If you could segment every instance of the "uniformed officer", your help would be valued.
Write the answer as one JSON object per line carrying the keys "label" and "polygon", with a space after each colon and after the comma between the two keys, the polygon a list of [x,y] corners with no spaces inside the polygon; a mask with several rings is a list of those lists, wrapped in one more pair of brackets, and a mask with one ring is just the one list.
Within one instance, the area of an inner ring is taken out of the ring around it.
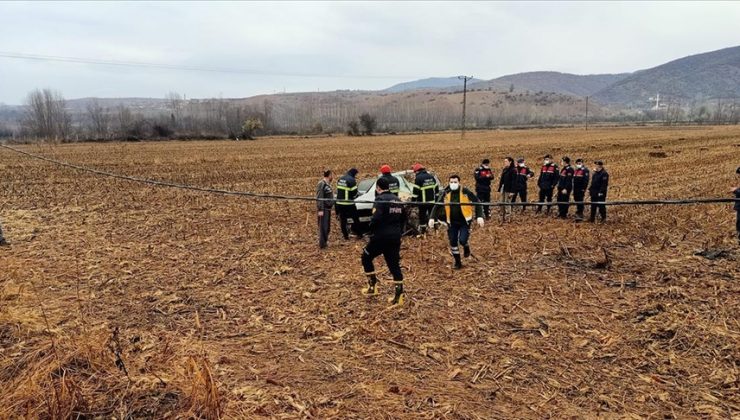
{"label": "uniformed officer", "polygon": [[440,195],[437,202],[443,204],[436,204],[432,211],[432,217],[429,222],[429,226],[433,227],[436,219],[442,219],[448,226],[448,236],[451,253],[454,259],[454,269],[462,269],[462,264],[458,245],[462,245],[464,250],[464,257],[468,257],[472,254],[469,245],[470,225],[475,217],[479,227],[484,227],[483,211],[479,199],[470,191],[460,185],[460,179],[458,175],[452,175],[449,179],[449,185]]}
{"label": "uniformed officer", "polygon": [[370,227],[370,241],[363,250],[361,259],[365,274],[368,279],[368,287],[365,293],[371,295],[377,294],[376,286],[378,281],[373,262],[374,258],[382,254],[394,280],[395,286],[394,296],[388,301],[392,304],[402,304],[404,299],[403,280],[400,264],[400,254],[401,240],[405,215],[404,208],[400,200],[389,191],[389,184],[387,180],[381,177],[376,181],[376,195]]}
{"label": "uniformed officer", "polygon": [[576,161],[576,165],[574,173],[573,184],[573,196],[575,202],[579,202],[581,204],[576,204],[576,221],[581,222],[584,218],[584,209],[585,205],[583,203],[585,199],[585,193],[589,185],[590,173],[589,169],[584,164],[583,159],[579,158]]}
{"label": "uniformed officer", "polygon": [[[544,160],[538,180],[539,194],[539,202],[552,202],[554,188],[558,185],[559,169],[557,164],[552,161],[552,156],[548,154],[544,158]],[[540,213],[542,209],[542,205],[538,205],[536,212]],[[551,207],[548,203],[546,213],[549,214]]]}
{"label": "uniformed officer", "polygon": [[355,168],[351,168],[346,174],[339,178],[337,182],[337,196],[336,209],[340,222],[342,234],[345,240],[349,238],[348,220],[351,219],[352,223],[351,229],[353,234],[357,234],[357,210],[354,201],[357,195],[358,191],[357,187],[356,176],[359,171]]}
{"label": "uniformed officer", "polygon": [[317,201],[316,200],[318,221],[318,228],[319,246],[322,250],[327,247],[331,223],[331,210],[333,206],[333,200],[334,198],[331,183],[334,177],[330,169],[323,172],[323,179],[318,182],[316,195]]}
{"label": "uniformed officer", "polygon": [[[479,200],[485,203],[491,203],[491,183],[494,178],[494,174],[490,167],[490,159],[484,159],[479,167],[474,170],[474,177],[476,182],[475,186],[476,194]],[[485,206],[484,213],[486,219],[490,219],[490,206]]]}
{"label": "uniformed officer", "polygon": [[436,197],[439,191],[439,187],[435,177],[431,174],[420,163],[416,163],[411,167],[415,174],[414,189],[414,201],[419,203],[418,207],[419,221],[419,228],[422,233],[426,230],[431,210]]}
{"label": "uniformed officer", "polygon": [[386,164],[381,166],[380,170],[381,174],[381,178],[383,178],[387,180],[389,184],[389,191],[393,194],[397,196],[399,195],[400,187],[400,182],[392,173],[391,167]]}
{"label": "uniformed officer", "polygon": [[[500,201],[503,203],[510,203],[514,197],[516,187],[517,173],[514,159],[511,157],[506,157],[504,161],[504,165],[502,169],[498,190],[500,194]],[[504,222],[511,216],[512,206],[504,205],[501,208],[502,221]]]}
{"label": "uniformed officer", "polygon": [[[599,202],[606,202],[609,180],[609,175],[605,168],[601,160],[596,160],[595,165],[594,172],[592,176],[591,184],[589,188],[590,196],[590,200],[592,203]],[[601,204],[591,204],[590,222],[594,223],[596,219],[596,213],[599,212],[601,221],[604,222],[606,219],[606,214],[607,210],[605,205]]]}
{"label": "uniformed officer", "polygon": [[[521,203],[527,203],[527,197],[528,187],[527,183],[528,179],[532,178],[534,174],[527,166],[524,158],[518,158],[516,167],[517,175],[514,188],[514,194],[512,198],[512,203],[515,203],[518,196]],[[526,206],[522,206],[521,212],[524,212]]]}
{"label": "uniformed officer", "polygon": [[569,206],[570,196],[573,189],[574,170],[570,163],[571,161],[569,157],[565,156],[562,160],[563,167],[560,171],[558,181],[558,195],[557,199],[559,212],[558,217],[565,220],[567,217]]}

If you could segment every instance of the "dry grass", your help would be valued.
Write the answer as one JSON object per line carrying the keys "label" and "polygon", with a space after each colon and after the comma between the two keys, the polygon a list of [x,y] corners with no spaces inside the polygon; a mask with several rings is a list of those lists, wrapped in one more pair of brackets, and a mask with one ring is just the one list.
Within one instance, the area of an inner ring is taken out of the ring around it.
{"label": "dry grass", "polygon": [[[311,205],[206,195],[95,178],[2,151],[0,155],[0,215],[13,247],[0,250],[0,417],[116,417],[432,418],[565,417],[731,417],[739,415],[740,266],[729,205],[611,209],[607,225],[582,225],[526,214],[507,224],[490,223],[472,234],[473,259],[462,272],[452,272],[443,232],[404,241],[402,253],[410,301],[403,308],[388,309],[384,299],[369,300],[358,293],[364,282],[359,261],[362,242],[339,242],[335,224],[330,249],[318,251]],[[732,127],[472,132],[462,144],[455,134],[321,139],[265,139],[255,142],[213,142],[32,146],[25,149],[120,173],[233,189],[312,195],[320,169],[359,167],[362,174],[374,173],[381,162],[404,168],[418,160],[443,176],[458,171],[469,185],[480,157],[526,156],[533,168],[544,153],[605,160],[614,184],[610,198],[726,197],[732,181],[740,129]],[[693,255],[696,249],[730,249],[727,257],[710,260]],[[383,282],[383,291],[391,294],[391,282]],[[665,158],[650,157],[658,148]]]}

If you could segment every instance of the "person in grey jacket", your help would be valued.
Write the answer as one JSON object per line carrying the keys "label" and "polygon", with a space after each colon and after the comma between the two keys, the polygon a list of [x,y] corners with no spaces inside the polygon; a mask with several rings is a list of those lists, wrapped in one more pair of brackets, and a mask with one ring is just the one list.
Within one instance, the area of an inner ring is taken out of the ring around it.
{"label": "person in grey jacket", "polygon": [[316,196],[318,227],[319,246],[322,250],[327,247],[330,230],[331,220],[331,212],[334,202],[334,197],[331,185],[333,178],[332,170],[326,170],[323,174],[323,179],[318,182]]}

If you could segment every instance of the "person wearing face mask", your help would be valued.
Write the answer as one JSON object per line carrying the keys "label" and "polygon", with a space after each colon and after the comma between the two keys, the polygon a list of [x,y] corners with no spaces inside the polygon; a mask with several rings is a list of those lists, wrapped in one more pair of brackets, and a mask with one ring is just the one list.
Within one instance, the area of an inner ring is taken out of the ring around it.
{"label": "person wearing face mask", "polygon": [[449,184],[436,201],[444,204],[435,204],[429,224],[430,229],[434,227],[435,220],[444,218],[442,223],[448,225],[448,237],[452,254],[454,259],[454,268],[459,270],[462,266],[459,245],[463,246],[465,258],[470,257],[471,253],[469,245],[470,225],[475,217],[479,227],[484,227],[483,209],[477,196],[467,189],[460,186],[460,177],[452,174],[449,178]]}
{"label": "person wearing face mask", "polygon": [[573,189],[574,170],[570,163],[570,158],[566,156],[562,158],[563,167],[560,171],[558,181],[558,194],[557,198],[558,204],[558,210],[559,212],[558,217],[565,220],[567,217],[569,206],[570,196]]}
{"label": "person wearing face mask", "polygon": [[352,219],[351,231],[357,236],[357,212],[354,200],[357,195],[357,183],[355,177],[359,171],[355,168],[351,168],[348,172],[337,180],[337,196],[336,209],[340,222],[340,226],[344,239],[348,241],[350,230],[348,227],[348,220]]}
{"label": "person wearing face mask", "polygon": [[333,178],[332,170],[326,170],[323,174],[323,179],[319,181],[316,194],[317,201],[316,202],[317,206],[318,226],[319,248],[323,249],[327,247],[331,223],[331,210],[333,206],[333,201],[334,197],[331,185]]}
{"label": "person wearing face mask", "polygon": [[[606,202],[609,180],[609,175],[603,165],[603,161],[597,160],[595,162],[595,166],[591,181],[591,186],[589,187],[590,199],[591,203],[598,202]],[[599,213],[601,222],[606,222],[606,206],[602,204],[591,204],[590,221],[593,224],[596,220],[596,213]]]}
{"label": "person wearing face mask", "polygon": [[583,221],[584,217],[584,206],[583,202],[585,199],[585,193],[589,184],[590,172],[588,168],[584,164],[584,160],[580,158],[576,160],[576,166],[573,179],[573,193],[574,201],[580,203],[576,205],[576,221],[579,222]]}
{"label": "person wearing face mask", "polygon": [[400,256],[401,240],[405,218],[405,212],[401,200],[389,191],[389,182],[384,178],[379,178],[376,183],[376,197],[372,212],[372,218],[370,224],[370,239],[361,256],[361,260],[368,283],[368,288],[364,293],[370,295],[377,294],[376,286],[378,281],[373,262],[376,257],[383,255],[387,266],[393,277],[395,285],[394,296],[388,300],[392,305],[402,305],[404,300],[403,277],[400,265]]}
{"label": "person wearing face mask", "polygon": [[[738,241],[740,245],[740,201],[735,201],[734,205],[734,209],[737,213],[736,218],[736,229]],[[736,170],[736,178],[737,186],[730,191],[735,195],[735,199],[740,199],[740,166]]]}
{"label": "person wearing face mask", "polygon": [[[552,161],[552,156],[548,154],[544,158],[543,166],[542,166],[538,180],[539,194],[539,203],[547,202],[551,204],[553,196],[553,191],[558,184],[559,176],[559,169],[557,164]],[[552,206],[548,203],[546,211],[548,215]],[[537,208],[536,213],[540,213],[542,209],[541,203]]]}
{"label": "person wearing face mask", "polygon": [[[504,166],[502,171],[498,188],[498,192],[500,193],[500,199],[502,203],[507,203],[511,202],[514,196],[515,187],[517,176],[517,171],[513,157],[507,157],[504,161]],[[512,206],[505,205],[501,207],[502,222],[511,217]]]}
{"label": "person wearing face mask", "polygon": [[[475,187],[477,196],[483,203],[490,203],[491,199],[491,183],[494,178],[494,174],[490,167],[490,159],[484,159],[479,167],[476,168],[474,172],[474,176],[476,183]],[[484,209],[485,218],[490,219],[490,206],[486,206]]]}
{"label": "person wearing face mask", "polygon": [[[515,203],[518,196],[523,204],[527,202],[527,181],[534,176],[534,173],[527,167],[523,158],[518,158],[516,169],[517,174],[514,189],[514,193],[511,202]],[[522,214],[525,210],[526,206],[522,206],[521,210]]]}

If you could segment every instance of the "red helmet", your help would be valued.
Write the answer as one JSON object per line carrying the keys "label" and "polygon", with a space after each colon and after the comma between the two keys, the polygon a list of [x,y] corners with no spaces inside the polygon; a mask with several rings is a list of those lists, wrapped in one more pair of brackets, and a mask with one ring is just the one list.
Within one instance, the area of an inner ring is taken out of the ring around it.
{"label": "red helmet", "polygon": [[415,163],[412,167],[412,169],[414,172],[418,172],[419,170],[424,169],[424,167],[423,165],[419,163]]}
{"label": "red helmet", "polygon": [[383,174],[389,174],[392,172],[390,166],[386,164],[381,166],[380,171]]}

